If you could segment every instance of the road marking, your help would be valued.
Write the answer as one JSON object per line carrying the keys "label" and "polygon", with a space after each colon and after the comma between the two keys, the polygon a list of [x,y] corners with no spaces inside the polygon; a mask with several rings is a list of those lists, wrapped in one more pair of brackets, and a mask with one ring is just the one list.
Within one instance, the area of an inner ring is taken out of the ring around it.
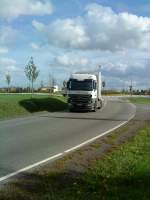
{"label": "road marking", "polygon": [[29,170],[43,164],[47,162],[61,157],[72,151],[73,151],[90,143],[113,131],[128,123],[130,121],[135,117],[136,110],[136,106],[135,105],[130,103],[134,110],[134,113],[128,120],[121,123],[113,128],[108,130],[109,131],[106,131],[95,137],[85,141],[86,142],[84,142],[69,149],[65,150],[65,151],[52,156],[43,160],[33,164],[21,169],[7,175],[2,177],[0,177],[0,182],[4,181],[17,175],[21,174],[21,173]]}
{"label": "road marking", "polygon": [[45,163],[49,161],[57,158],[62,156],[63,154],[64,153],[60,153],[58,154],[57,154],[51,157],[45,159],[41,161],[34,164],[28,166],[19,170],[9,174],[0,178],[0,182],[1,182],[17,175],[28,170],[38,166]]}
{"label": "road marking", "polygon": [[111,132],[112,132],[117,129],[126,124],[131,120],[133,119],[135,115],[133,115],[129,120],[122,123],[118,125],[113,128],[108,130],[109,131],[106,131],[103,133],[99,135],[84,142],[76,146],[65,151],[63,152],[68,153],[77,149],[84,146],[85,145],[86,145],[96,140],[97,139],[98,139],[103,136]]}

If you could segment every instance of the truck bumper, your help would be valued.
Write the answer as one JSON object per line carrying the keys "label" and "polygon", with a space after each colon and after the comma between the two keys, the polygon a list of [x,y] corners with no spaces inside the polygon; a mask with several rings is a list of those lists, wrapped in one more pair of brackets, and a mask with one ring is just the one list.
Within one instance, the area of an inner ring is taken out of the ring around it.
{"label": "truck bumper", "polygon": [[70,110],[81,111],[92,111],[94,107],[94,104],[92,103],[90,104],[69,104],[69,108]]}

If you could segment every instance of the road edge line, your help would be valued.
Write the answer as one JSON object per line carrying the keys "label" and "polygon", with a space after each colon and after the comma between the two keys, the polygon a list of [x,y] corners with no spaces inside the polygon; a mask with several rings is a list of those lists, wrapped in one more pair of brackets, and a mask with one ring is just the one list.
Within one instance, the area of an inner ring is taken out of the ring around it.
{"label": "road edge line", "polygon": [[60,157],[64,156],[70,152],[71,152],[80,148],[96,140],[97,139],[101,138],[102,136],[106,135],[111,132],[112,132],[117,129],[121,127],[126,124],[134,118],[136,113],[136,106],[134,104],[130,103],[128,104],[131,104],[134,109],[135,113],[126,121],[125,121],[111,129],[108,130],[95,137],[85,141],[86,142],[84,142],[69,149],[65,150],[65,151],[52,156],[45,159],[41,161],[40,161],[28,166],[14,172],[9,174],[2,177],[0,177],[0,183],[7,180],[8,179],[16,176],[22,173],[23,172],[27,171],[31,169],[39,166],[49,161],[60,158]]}

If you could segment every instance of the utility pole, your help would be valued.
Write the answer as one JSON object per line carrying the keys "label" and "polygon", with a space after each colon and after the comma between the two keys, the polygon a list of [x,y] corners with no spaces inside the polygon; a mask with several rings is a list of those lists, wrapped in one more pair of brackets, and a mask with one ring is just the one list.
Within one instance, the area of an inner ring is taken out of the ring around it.
{"label": "utility pole", "polygon": [[101,71],[101,65],[98,66],[99,71]]}
{"label": "utility pole", "polygon": [[132,98],[133,86],[132,80],[131,78],[131,83],[129,87],[130,95]]}
{"label": "utility pole", "polygon": [[49,74],[49,90],[50,94],[51,92],[52,82],[51,84],[52,80],[51,74]]}

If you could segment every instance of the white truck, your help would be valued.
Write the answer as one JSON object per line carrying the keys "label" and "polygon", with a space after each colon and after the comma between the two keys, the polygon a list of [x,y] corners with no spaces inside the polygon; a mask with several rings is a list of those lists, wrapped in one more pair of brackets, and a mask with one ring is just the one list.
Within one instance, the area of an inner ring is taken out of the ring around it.
{"label": "white truck", "polygon": [[96,113],[96,110],[101,108],[103,103],[102,97],[101,94],[101,72],[98,72],[94,74],[84,73],[75,73],[71,75],[67,83],[67,90],[68,102],[69,110],[71,111],[80,110],[91,111],[95,111]]}

